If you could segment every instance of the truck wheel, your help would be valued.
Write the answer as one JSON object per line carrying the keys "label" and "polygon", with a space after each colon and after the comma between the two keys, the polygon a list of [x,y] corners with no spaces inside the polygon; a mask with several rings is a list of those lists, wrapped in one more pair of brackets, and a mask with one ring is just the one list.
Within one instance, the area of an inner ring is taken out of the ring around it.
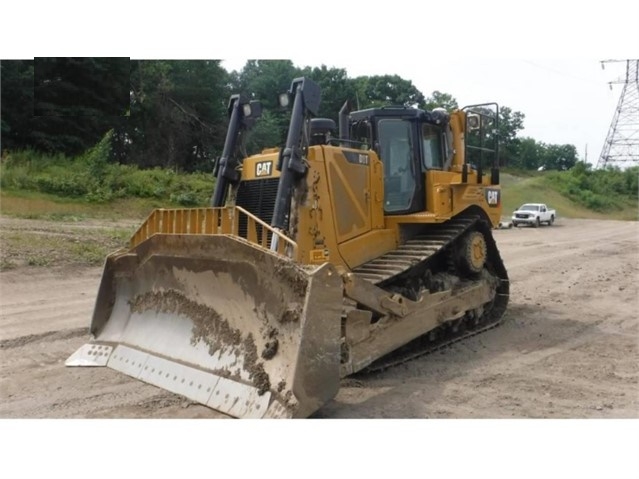
{"label": "truck wheel", "polygon": [[538,216],[535,220],[534,227],[536,228],[540,226],[540,220]]}
{"label": "truck wheel", "polygon": [[512,226],[517,227],[518,225],[518,223],[514,222],[512,222]]}
{"label": "truck wheel", "polygon": [[554,222],[554,216],[551,216],[550,220],[548,222],[548,226],[552,226]]}

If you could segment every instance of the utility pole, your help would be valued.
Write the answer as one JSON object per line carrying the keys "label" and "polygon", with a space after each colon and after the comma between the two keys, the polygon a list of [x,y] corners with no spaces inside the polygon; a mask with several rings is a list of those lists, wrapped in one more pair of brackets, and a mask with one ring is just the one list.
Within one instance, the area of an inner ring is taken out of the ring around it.
{"label": "utility pole", "polygon": [[588,163],[588,145],[586,142],[585,147],[585,163]]}
{"label": "utility pole", "polygon": [[626,64],[625,77],[619,78],[608,83],[611,89],[613,84],[622,84],[623,88],[598,162],[597,167],[616,166],[623,169],[632,166],[639,166],[639,59],[628,60],[601,60],[602,70],[606,63],[617,63],[622,62]]}

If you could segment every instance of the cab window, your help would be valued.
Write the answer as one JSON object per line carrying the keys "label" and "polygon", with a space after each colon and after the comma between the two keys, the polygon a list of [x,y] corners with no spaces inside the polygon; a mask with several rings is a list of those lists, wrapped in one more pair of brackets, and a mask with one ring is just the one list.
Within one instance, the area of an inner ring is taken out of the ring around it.
{"label": "cab window", "polygon": [[416,188],[415,172],[413,167],[412,152],[411,123],[407,121],[396,119],[383,119],[378,122],[379,153],[384,166],[384,195],[385,211],[390,212],[404,211],[410,208]]}
{"label": "cab window", "polygon": [[442,138],[440,129],[431,124],[422,124],[422,149],[423,167],[426,169],[443,169],[443,161]]}

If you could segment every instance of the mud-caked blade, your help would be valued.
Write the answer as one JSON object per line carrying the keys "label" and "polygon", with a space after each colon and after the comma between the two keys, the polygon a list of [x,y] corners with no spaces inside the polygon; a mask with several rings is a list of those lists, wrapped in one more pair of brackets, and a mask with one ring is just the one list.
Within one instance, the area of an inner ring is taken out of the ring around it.
{"label": "mud-caked blade", "polygon": [[288,259],[235,237],[219,235],[155,235],[130,252],[114,254],[107,259],[91,326],[94,340],[81,348],[66,361],[69,366],[105,365],[133,377],[183,396],[235,417],[307,417],[335,395],[339,386],[340,326],[342,283],[335,269],[328,264],[311,268],[299,266]]}

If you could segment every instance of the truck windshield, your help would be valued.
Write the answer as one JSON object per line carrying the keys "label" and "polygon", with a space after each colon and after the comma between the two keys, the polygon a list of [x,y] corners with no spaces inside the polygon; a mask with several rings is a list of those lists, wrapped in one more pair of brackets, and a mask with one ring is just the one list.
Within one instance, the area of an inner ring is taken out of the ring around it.
{"label": "truck windshield", "polygon": [[522,206],[518,209],[525,211],[537,211],[540,209],[539,205],[536,205],[526,204]]}

